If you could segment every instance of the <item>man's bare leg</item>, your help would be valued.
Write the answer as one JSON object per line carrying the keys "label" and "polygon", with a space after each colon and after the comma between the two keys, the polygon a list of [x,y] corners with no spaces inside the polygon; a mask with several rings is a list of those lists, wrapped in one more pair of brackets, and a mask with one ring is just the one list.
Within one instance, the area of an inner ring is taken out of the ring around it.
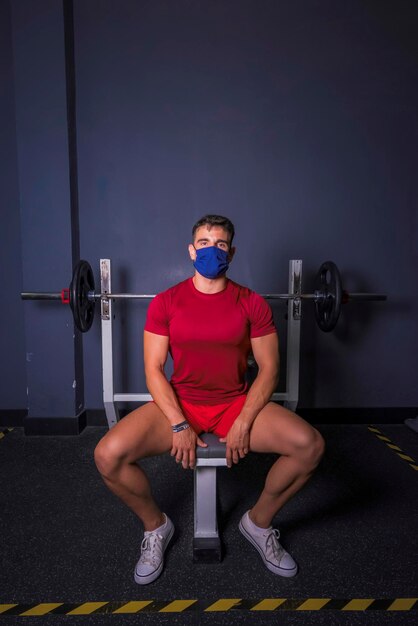
{"label": "man's bare leg", "polygon": [[171,520],[161,512],[152,495],[150,484],[145,473],[137,464],[137,460],[167,452],[172,448],[172,431],[168,422],[159,408],[153,402],[134,411],[120,421],[104,436],[95,449],[95,461],[105,483],[111,491],[121,499],[138,517],[142,521],[144,528],[140,557],[135,566],[134,577],[135,582],[141,585],[149,584],[159,577],[163,569],[165,551],[174,534],[174,526]]}
{"label": "man's bare leg", "polygon": [[271,468],[267,476],[264,488],[258,500],[251,510],[250,519],[258,526],[262,528],[268,528],[271,524],[273,518],[286,502],[298,492],[306,483],[312,475],[323,455],[325,445],[322,437],[318,431],[294,413],[277,404],[268,403],[258,415],[253,424],[250,434],[250,449],[255,452],[276,453],[281,455]]}
{"label": "man's bare leg", "polygon": [[143,469],[138,466],[136,460],[168,452],[172,445],[172,433],[170,425],[157,405],[153,403],[149,403],[132,412],[115,425],[100,441],[95,450],[95,461],[98,469],[107,487],[127,505],[139,518],[142,522],[146,531],[154,530],[164,523],[165,517],[157,505],[152,495],[150,483]]}
{"label": "man's bare leg", "polygon": [[253,508],[245,513],[239,523],[240,530],[246,538],[258,551],[266,567],[275,574],[286,577],[294,577],[299,569],[293,558],[279,543],[279,531],[271,527],[273,517],[290,498],[302,488],[312,474],[323,454],[324,444],[321,435],[301,418],[281,406],[269,402],[257,416],[250,432],[250,451],[281,454],[280,458],[274,463],[267,476],[264,488]]}

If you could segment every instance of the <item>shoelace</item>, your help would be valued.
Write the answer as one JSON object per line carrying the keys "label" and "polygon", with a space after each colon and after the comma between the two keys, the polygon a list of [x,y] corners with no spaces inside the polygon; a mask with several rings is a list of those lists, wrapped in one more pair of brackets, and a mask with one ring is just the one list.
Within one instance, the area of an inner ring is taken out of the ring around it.
{"label": "shoelace", "polygon": [[280,533],[278,529],[271,529],[267,536],[266,543],[266,553],[270,547],[271,548],[273,555],[279,563],[285,551],[279,542]]}
{"label": "shoelace", "polygon": [[162,543],[164,539],[163,535],[156,533],[151,533],[145,536],[144,537],[141,543],[141,552],[140,561],[143,563],[149,563],[153,565],[155,564],[155,559],[160,559],[162,551]]}

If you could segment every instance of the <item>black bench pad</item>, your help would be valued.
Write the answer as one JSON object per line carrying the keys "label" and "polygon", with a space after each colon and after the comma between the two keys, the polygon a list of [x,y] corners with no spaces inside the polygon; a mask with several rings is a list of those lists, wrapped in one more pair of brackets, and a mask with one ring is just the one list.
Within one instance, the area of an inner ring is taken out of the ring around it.
{"label": "black bench pad", "polygon": [[199,436],[204,442],[208,444],[208,448],[203,448],[199,446],[196,447],[197,458],[224,458],[226,455],[226,444],[219,442],[219,437],[211,433],[203,433]]}

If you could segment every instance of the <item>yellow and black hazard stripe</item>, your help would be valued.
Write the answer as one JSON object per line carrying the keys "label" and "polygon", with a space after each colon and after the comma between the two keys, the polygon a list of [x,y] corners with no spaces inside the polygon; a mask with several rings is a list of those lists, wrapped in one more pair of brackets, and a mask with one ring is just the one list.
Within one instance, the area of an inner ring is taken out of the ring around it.
{"label": "yellow and black hazard stripe", "polygon": [[13,431],[13,428],[4,428],[0,429],[0,440],[4,438],[6,435],[12,431]]}
{"label": "yellow and black hazard stripe", "polygon": [[7,615],[22,616],[116,614],[132,614],[149,612],[158,613],[206,612],[249,611],[253,612],[292,611],[314,611],[323,610],[346,611],[367,611],[371,610],[386,611],[405,611],[418,610],[418,598],[375,599],[367,598],[343,599],[317,598],[298,599],[280,598],[248,599],[228,599],[224,598],[213,601],[204,601],[195,599],[159,600],[145,600],[114,602],[86,602],[79,604],[60,603],[14,604],[0,604],[0,613],[2,617]]}
{"label": "yellow and black hazard stripe", "polygon": [[410,466],[410,467],[416,471],[418,471],[418,463],[410,456],[404,453],[400,447],[395,444],[374,425],[369,425],[368,427],[369,431],[375,434],[377,438],[383,442],[403,460],[407,462]]}

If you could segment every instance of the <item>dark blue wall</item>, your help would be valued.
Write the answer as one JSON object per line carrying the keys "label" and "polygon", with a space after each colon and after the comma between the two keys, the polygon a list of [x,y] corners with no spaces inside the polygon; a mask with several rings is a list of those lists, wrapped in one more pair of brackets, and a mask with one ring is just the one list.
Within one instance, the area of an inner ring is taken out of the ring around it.
{"label": "dark blue wall", "polygon": [[13,59],[10,10],[8,2],[0,2],[0,184],[0,213],[1,217],[0,240],[0,265],[1,271],[0,308],[1,312],[0,377],[0,410],[25,409],[27,405],[24,324],[22,305],[19,295],[22,285],[22,265],[17,164],[15,110],[13,76]]}
{"label": "dark blue wall", "polygon": [[[417,406],[417,294],[415,287],[418,240],[416,167],[417,161],[418,50],[414,3],[402,1],[396,4],[353,0],[337,3],[331,0],[290,2],[237,0],[227,2],[74,0],[77,104],[77,125],[81,256],[92,262],[98,282],[98,261],[103,257],[113,259],[113,287],[122,291],[157,292],[191,274],[187,251],[192,223],[206,211],[228,214],[237,226],[237,254],[229,275],[261,292],[287,290],[288,259],[304,259],[304,286],[310,292],[314,275],[322,260],[333,259],[339,266],[348,290],[387,292],[390,299],[386,304],[347,305],[336,332],[327,336],[315,327],[311,303],[304,304],[301,364],[301,407]],[[142,368],[141,336],[146,304],[137,302],[117,307],[116,334],[117,379],[122,391],[145,391]],[[84,339],[86,407],[101,407],[100,329],[98,323]],[[275,312],[283,344],[286,327],[281,308]]]}
{"label": "dark blue wall", "polygon": [[[417,241],[415,212],[417,193],[414,172],[417,160],[417,47],[407,31],[411,5],[400,3],[395,16],[384,3],[344,2],[238,2],[75,2],[81,226],[82,251],[94,262],[102,255],[113,258],[120,288],[143,292],[160,290],[191,273],[186,249],[191,223],[205,211],[225,213],[236,222],[238,251],[230,276],[262,292],[286,290],[288,258],[304,258],[307,288],[312,289],[312,276],[322,261],[331,258],[339,265],[349,289],[388,292],[391,301],[386,305],[373,304],[345,310],[338,332],[328,336],[314,328],[311,311],[306,314],[303,332],[301,405],[311,406],[381,406],[416,404],[416,290],[412,290]],[[143,386],[141,372],[131,366],[141,355],[140,339],[144,306],[132,303],[124,315],[126,339],[117,356],[131,389]],[[88,337],[91,381],[87,384],[89,403],[99,403],[98,328]]]}
{"label": "dark blue wall", "polygon": [[[29,0],[13,0],[12,8],[16,134],[22,251],[23,291],[59,291],[68,285],[72,270],[72,228],[69,165],[63,5],[55,0],[44,0],[37,4]],[[77,341],[71,317],[60,303],[26,302],[21,304],[25,315],[25,335],[27,358],[26,372],[27,376],[29,417],[71,417],[83,411],[83,387],[82,370],[75,348]]]}

